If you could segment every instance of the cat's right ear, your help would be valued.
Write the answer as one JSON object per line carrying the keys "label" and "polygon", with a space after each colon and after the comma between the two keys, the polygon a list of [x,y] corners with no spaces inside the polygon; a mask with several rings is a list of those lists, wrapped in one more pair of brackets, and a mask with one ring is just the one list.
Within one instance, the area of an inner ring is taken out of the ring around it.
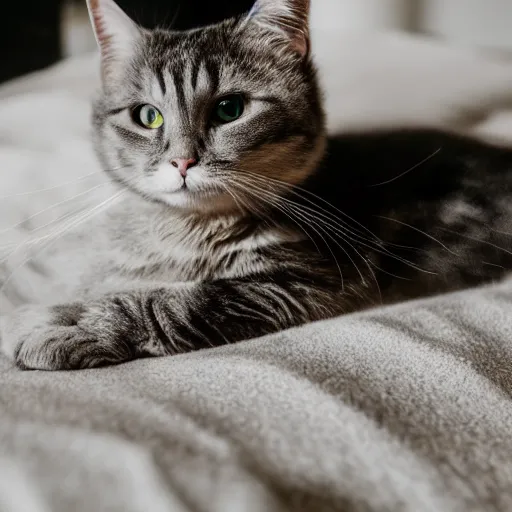
{"label": "cat's right ear", "polygon": [[141,33],[140,29],[117,4],[114,0],[87,0],[87,4],[92,24],[101,55],[103,80],[116,73],[125,62],[133,55],[134,47]]}
{"label": "cat's right ear", "polygon": [[310,0],[255,0],[253,7],[249,13],[247,21],[254,23],[274,34],[274,36],[303,58],[309,54],[310,47],[309,38],[309,22]]}

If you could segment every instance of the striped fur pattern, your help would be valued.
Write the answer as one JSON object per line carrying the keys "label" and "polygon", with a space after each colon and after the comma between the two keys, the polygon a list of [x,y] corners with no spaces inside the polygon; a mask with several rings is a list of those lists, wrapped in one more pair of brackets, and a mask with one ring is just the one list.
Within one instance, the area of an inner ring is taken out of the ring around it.
{"label": "striped fur pattern", "polygon": [[[190,32],[140,29],[110,0],[88,0],[102,56],[103,88],[94,105],[94,136],[98,157],[125,198],[71,237],[68,244],[55,249],[48,261],[62,285],[61,303],[48,302],[45,292],[21,305],[11,315],[0,320],[2,348],[21,368],[76,369],[119,363],[139,357],[168,355],[239,341],[405,297],[440,292],[500,278],[512,265],[510,189],[512,166],[511,152],[449,135],[429,131],[384,133],[329,139],[327,152],[321,98],[309,52],[308,27],[308,0],[258,0],[249,15]],[[226,124],[211,121],[216,102],[235,93],[244,98],[242,116]],[[156,106],[165,120],[159,129],[142,128],[134,118],[141,104]],[[195,162],[184,176],[172,163],[179,158]]]}

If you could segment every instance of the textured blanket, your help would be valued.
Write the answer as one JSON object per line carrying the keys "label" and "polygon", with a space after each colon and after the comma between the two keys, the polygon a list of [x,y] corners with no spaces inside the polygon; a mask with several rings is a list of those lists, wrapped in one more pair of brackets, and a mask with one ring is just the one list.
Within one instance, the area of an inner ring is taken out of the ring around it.
{"label": "textured blanket", "polygon": [[333,511],[512,511],[512,285],[391,307],[321,323],[258,340],[177,357],[140,361],[109,369],[71,373],[17,372],[6,361],[0,361],[0,511],[134,511]]}
{"label": "textured blanket", "polygon": [[[19,372],[0,357],[0,512],[294,511],[511,511],[512,503],[512,283],[374,310],[218,349],[169,358],[141,361],[102,370],[67,373]],[[325,38],[313,47],[320,53],[331,129],[362,129],[393,125],[433,125],[508,142],[512,141],[512,67],[465,51],[391,35],[372,38],[358,35],[334,40]],[[0,89],[0,184],[3,197],[45,187],[46,193],[0,200],[0,234],[18,239],[9,227],[91,186],[90,180],[75,181],[97,169],[88,141],[89,97],[97,84],[95,59],[87,57]],[[0,315],[10,307],[0,296]],[[43,225],[49,218],[33,217]]]}

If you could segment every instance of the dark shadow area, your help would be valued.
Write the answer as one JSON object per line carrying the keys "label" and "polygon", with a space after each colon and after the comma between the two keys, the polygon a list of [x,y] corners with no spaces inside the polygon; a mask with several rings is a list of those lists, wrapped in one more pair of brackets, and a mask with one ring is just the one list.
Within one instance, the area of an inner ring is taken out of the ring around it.
{"label": "dark shadow area", "polygon": [[146,0],[117,0],[119,5],[136,21],[145,27],[152,28],[156,26],[163,27],[171,27],[177,30],[183,30],[198,27],[217,22],[223,19],[237,15],[249,10],[255,0]]}
{"label": "dark shadow area", "polygon": [[35,70],[43,68],[56,62],[61,56],[60,17],[60,0],[24,0],[9,3],[4,13],[2,27],[0,31],[0,55],[2,63],[0,67],[0,82],[4,81]]}
{"label": "dark shadow area", "polygon": [[[64,0],[25,0],[10,3],[4,15],[2,29],[0,33],[0,55],[2,62],[0,69],[0,82],[46,67],[56,62],[62,57],[61,42],[61,11]],[[249,10],[255,0],[118,0],[119,4],[132,18],[145,27],[172,27],[177,30],[183,30],[213,23]],[[79,3],[85,3],[85,0],[75,0]]]}

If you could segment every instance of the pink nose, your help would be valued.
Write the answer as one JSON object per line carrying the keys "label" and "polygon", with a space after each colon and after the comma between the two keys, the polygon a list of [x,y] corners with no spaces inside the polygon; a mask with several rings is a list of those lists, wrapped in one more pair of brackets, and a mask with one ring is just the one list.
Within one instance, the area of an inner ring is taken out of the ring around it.
{"label": "pink nose", "polygon": [[197,164],[197,160],[193,158],[188,159],[186,158],[175,158],[171,160],[171,165],[177,168],[182,177],[186,177],[187,176],[187,172],[190,167],[192,167]]}

